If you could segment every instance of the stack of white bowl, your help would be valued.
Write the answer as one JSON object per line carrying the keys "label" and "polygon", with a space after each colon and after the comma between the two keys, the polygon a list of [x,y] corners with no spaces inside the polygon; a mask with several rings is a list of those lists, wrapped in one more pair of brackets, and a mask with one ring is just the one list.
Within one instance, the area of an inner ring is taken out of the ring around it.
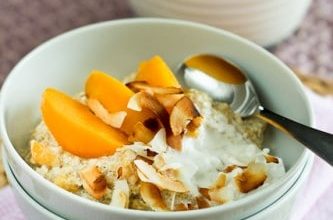
{"label": "stack of white bowl", "polygon": [[242,36],[253,41],[262,46],[270,46],[279,42],[291,34],[297,28],[305,14],[310,4],[311,0],[130,0],[132,7],[136,13],[140,16],[173,18],[189,20],[203,23],[222,28]]}
{"label": "stack of white bowl", "polygon": [[130,19],[102,23],[85,27],[62,35],[40,46],[29,54],[13,69],[2,88],[0,103],[0,120],[1,136],[3,140],[6,170],[21,207],[29,219],[54,219],[58,218],[88,220],[94,219],[105,220],[109,219],[146,220],[160,219],[167,220],[205,220],[226,219],[233,220],[246,218],[280,220],[288,217],[295,196],[308,174],[312,156],[302,145],[275,130],[269,130],[265,145],[272,148],[273,154],[283,158],[287,171],[284,177],[268,186],[239,200],[212,208],[182,212],[155,212],[121,209],[112,207],[83,198],[66,191],[45,179],[31,168],[24,158],[28,149],[31,132],[40,120],[40,97],[45,88],[54,87],[74,95],[81,91],[85,79],[92,69],[99,69],[112,74],[118,78],[122,78],[134,70],[139,62],[157,54],[161,55],[172,68],[176,68],[185,57],[202,52],[226,56],[247,72],[257,89],[263,104],[274,111],[308,125],[312,123],[312,112],[300,82],[284,64],[260,47],[244,39],[219,29],[189,22],[160,19]]}
{"label": "stack of white bowl", "polygon": [[[291,210],[293,206],[293,203],[298,192],[310,171],[313,160],[314,159],[310,158],[303,169],[301,174],[292,186],[279,198],[263,209],[253,214],[246,217],[247,220],[264,220],[268,218],[271,220],[279,220],[288,219]],[[4,155],[3,161],[7,177],[11,185],[17,202],[22,211],[27,219],[36,220],[67,220],[50,210],[52,208],[47,208],[37,202],[34,198],[30,196],[20,184],[13,173],[7,161],[7,157],[4,152]],[[68,218],[73,220],[78,219],[73,216],[73,218]]]}

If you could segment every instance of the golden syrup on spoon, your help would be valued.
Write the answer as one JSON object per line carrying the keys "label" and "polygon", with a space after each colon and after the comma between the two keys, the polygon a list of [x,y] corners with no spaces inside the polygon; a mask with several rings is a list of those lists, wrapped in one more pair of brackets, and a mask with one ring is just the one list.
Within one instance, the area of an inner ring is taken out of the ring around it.
{"label": "golden syrup on spoon", "polygon": [[221,58],[215,56],[209,55],[198,55],[186,60],[185,65],[188,67],[192,68],[197,69],[203,72],[220,81],[231,84],[242,84],[246,82],[246,78],[240,70],[232,64]]}

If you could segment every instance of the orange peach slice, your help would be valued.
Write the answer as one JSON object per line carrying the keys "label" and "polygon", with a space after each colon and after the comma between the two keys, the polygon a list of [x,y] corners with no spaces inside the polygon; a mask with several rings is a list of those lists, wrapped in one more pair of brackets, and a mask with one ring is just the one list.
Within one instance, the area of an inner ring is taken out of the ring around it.
{"label": "orange peach slice", "polygon": [[174,74],[163,60],[162,58],[158,56],[154,56],[153,58],[140,64],[135,80],[138,81],[145,81],[152,86],[169,87],[175,87],[179,88],[181,87]]}
{"label": "orange peach slice", "polygon": [[89,76],[86,82],[85,87],[85,92],[88,99],[93,99],[98,100],[109,113],[113,113],[125,111],[127,113],[124,121],[121,126],[121,130],[128,134],[131,134],[134,126],[138,122],[142,122],[147,119],[154,116],[150,111],[144,110],[137,112],[127,108],[128,100],[135,94],[121,82],[109,75],[100,71],[94,70]]}
{"label": "orange peach slice", "polygon": [[81,157],[88,158],[110,155],[114,153],[117,148],[122,146],[127,143],[127,137],[120,131],[105,124],[90,111],[88,107],[75,100],[63,93],[54,89],[49,88],[45,90],[42,99],[41,107],[43,119],[46,125],[55,138],[57,142],[61,145],[64,150]]}
{"label": "orange peach slice", "polygon": [[85,92],[87,97],[91,99],[96,99],[111,113],[123,111],[127,108],[127,104],[130,97],[135,94],[127,87],[121,82],[109,75],[105,73],[100,71],[96,70],[92,71],[87,80],[85,86]]}

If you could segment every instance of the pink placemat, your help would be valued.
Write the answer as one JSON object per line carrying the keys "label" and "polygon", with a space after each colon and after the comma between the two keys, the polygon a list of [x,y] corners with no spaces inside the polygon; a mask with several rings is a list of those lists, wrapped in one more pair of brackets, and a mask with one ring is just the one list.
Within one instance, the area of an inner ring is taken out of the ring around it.
{"label": "pink placemat", "polygon": [[10,187],[11,186],[7,186],[1,190],[0,193],[0,220],[24,220],[26,219],[18,206],[13,193]]}

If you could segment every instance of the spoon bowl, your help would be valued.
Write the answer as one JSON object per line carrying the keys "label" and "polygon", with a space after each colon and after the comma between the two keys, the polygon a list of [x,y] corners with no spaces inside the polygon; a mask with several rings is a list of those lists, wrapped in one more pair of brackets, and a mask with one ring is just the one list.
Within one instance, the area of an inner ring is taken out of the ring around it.
{"label": "spoon bowl", "polygon": [[208,94],[215,100],[228,103],[233,111],[244,117],[252,116],[257,110],[260,104],[258,97],[251,82],[248,79],[242,71],[229,61],[213,55],[204,54],[193,56],[185,60],[180,70],[184,73],[183,78],[184,83],[190,87],[206,92]]}
{"label": "spoon bowl", "polygon": [[217,101],[228,103],[233,111],[243,117],[248,117],[254,115],[260,118],[276,128],[293,137],[333,166],[333,135],[314,129],[282,116],[267,109],[260,105],[260,102],[253,85],[249,79],[243,71],[230,61],[222,57],[206,54],[200,54],[187,58],[182,64],[178,72],[178,76],[185,85],[190,88],[194,88],[205,92]]}

